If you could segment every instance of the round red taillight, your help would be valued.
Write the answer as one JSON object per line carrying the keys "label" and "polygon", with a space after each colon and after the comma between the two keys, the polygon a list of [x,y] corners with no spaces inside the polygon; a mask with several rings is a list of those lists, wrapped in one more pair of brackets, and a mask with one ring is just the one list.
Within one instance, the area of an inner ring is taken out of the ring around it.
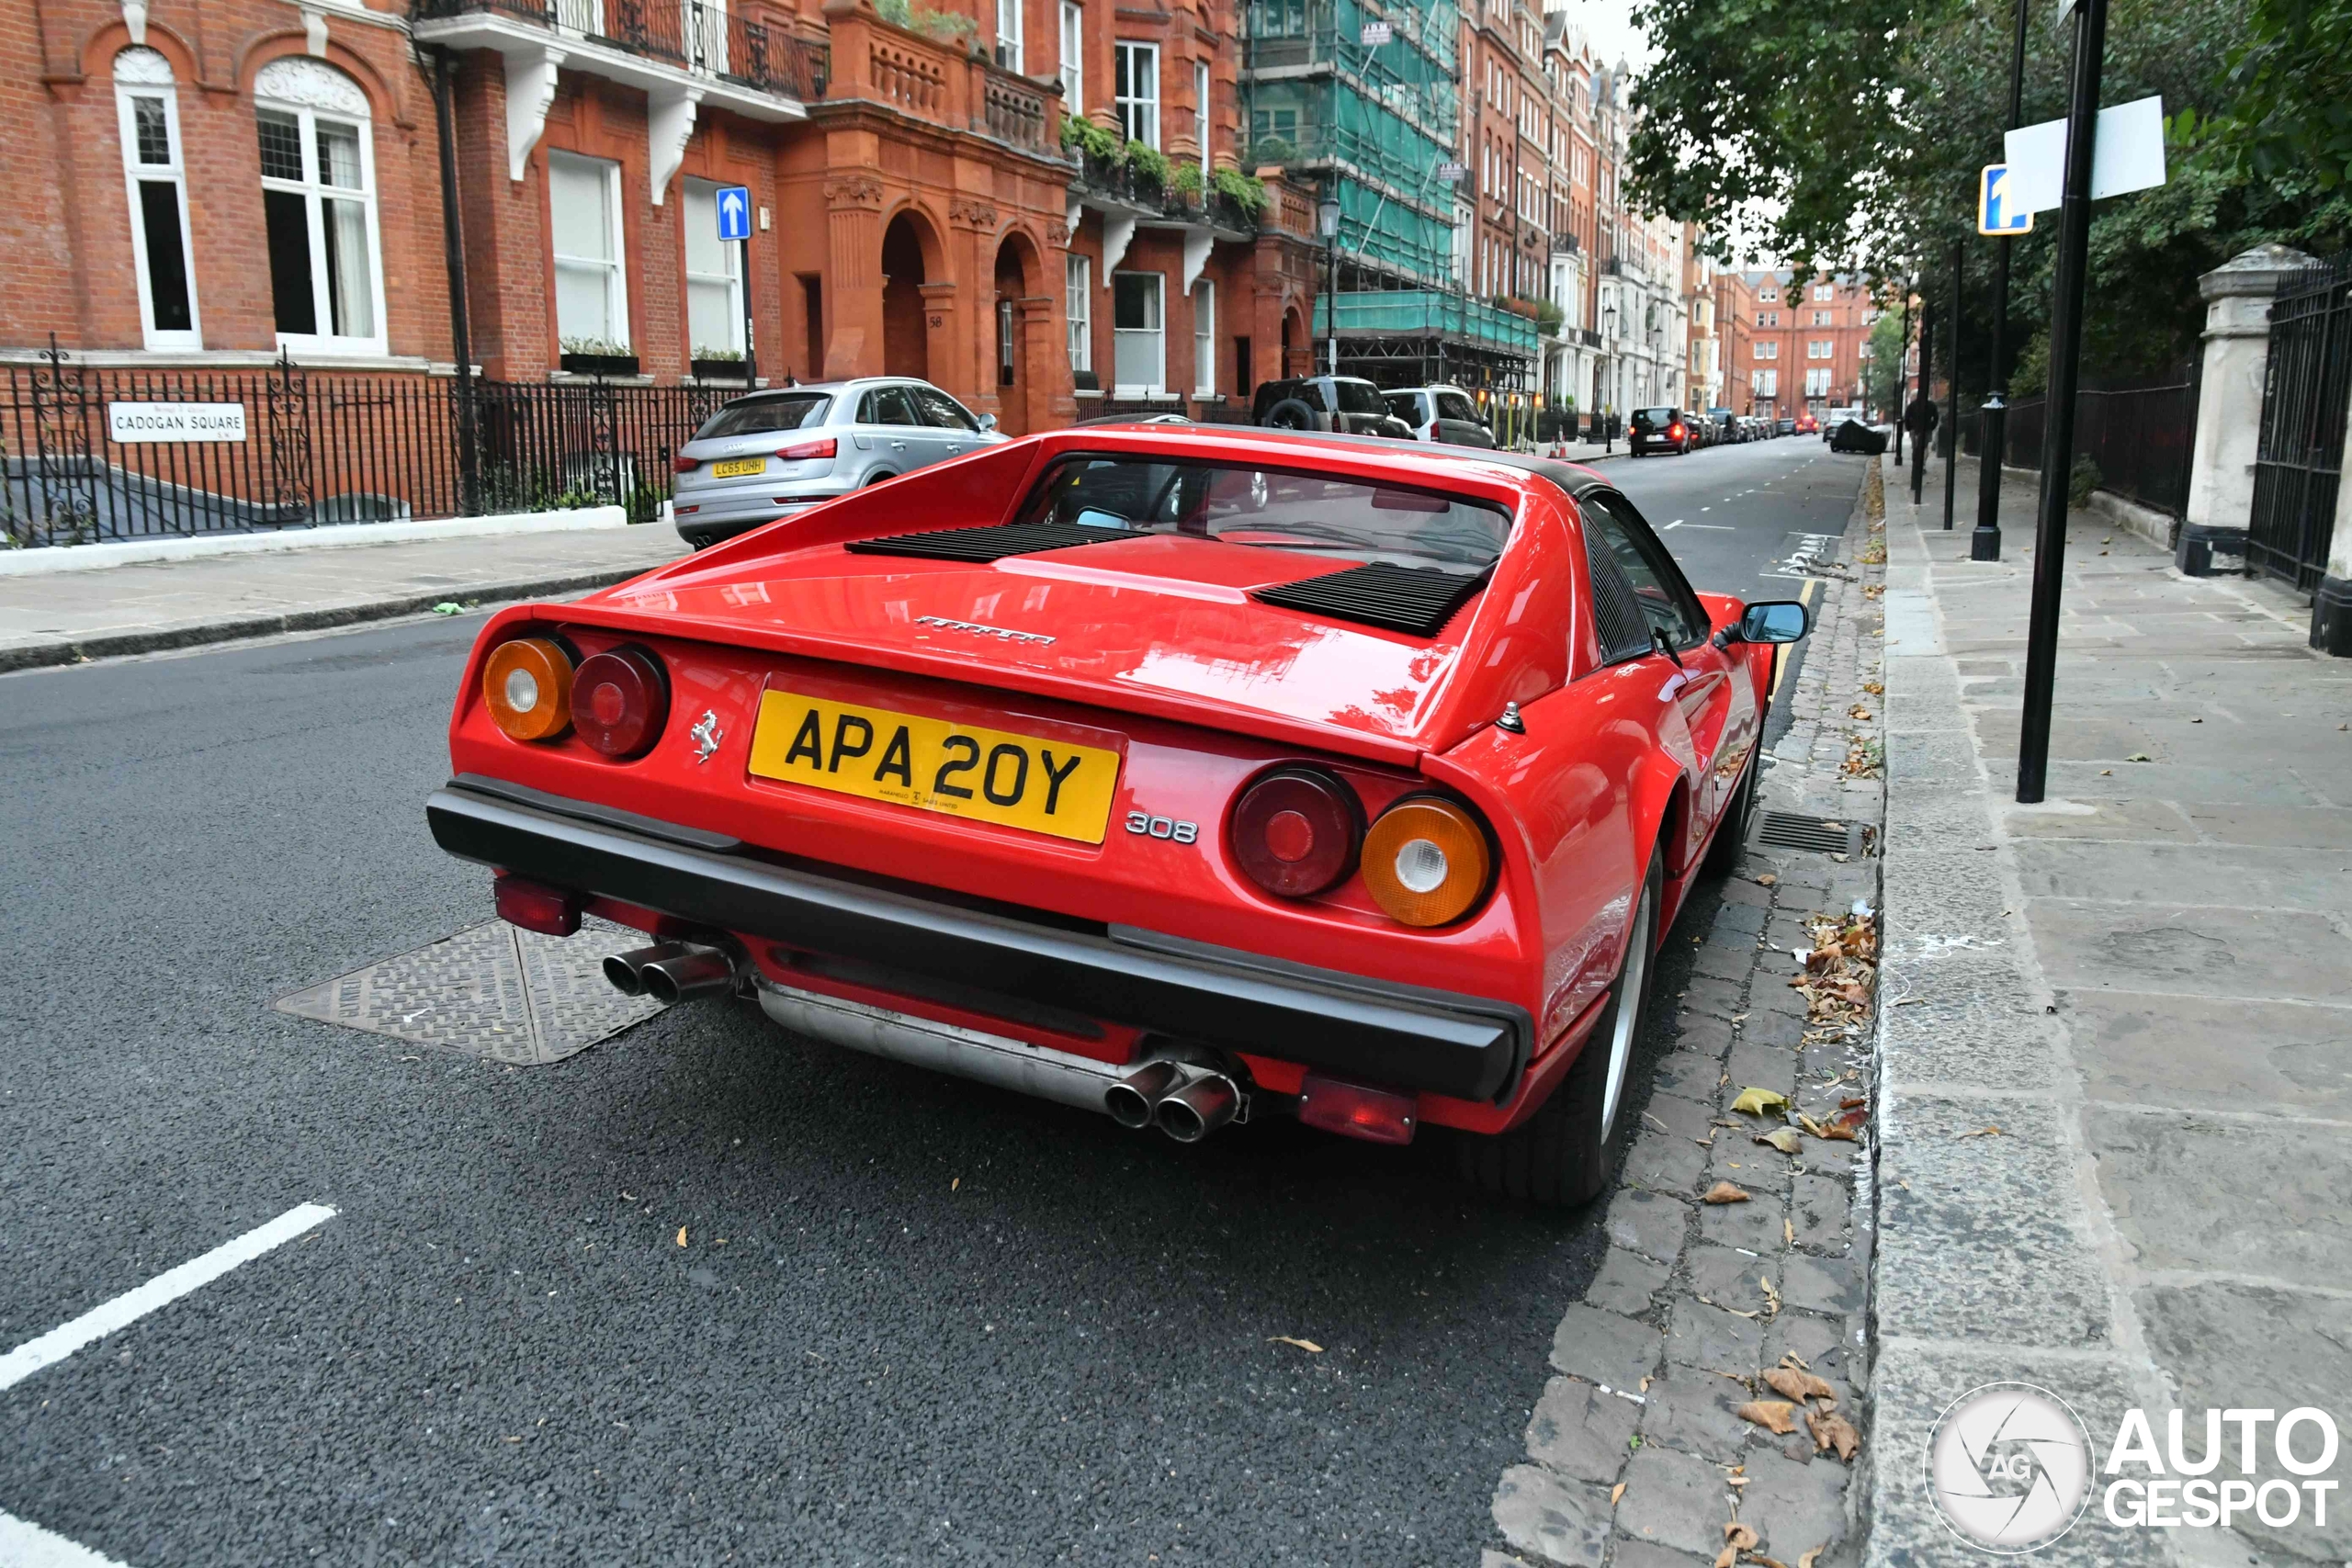
{"label": "round red taillight", "polygon": [[625,647],[594,654],[580,664],[571,683],[571,721],[582,739],[605,756],[622,759],[639,757],[660,738],[667,714],[668,695],[665,675],[654,656],[642,649]]}
{"label": "round red taillight", "polygon": [[1353,791],[1340,780],[1318,769],[1294,767],[1272,772],[1247,787],[1232,811],[1229,841],[1234,856],[1248,875],[1269,893],[1286,897],[1306,897],[1337,885],[1354,870],[1363,832],[1363,809]]}

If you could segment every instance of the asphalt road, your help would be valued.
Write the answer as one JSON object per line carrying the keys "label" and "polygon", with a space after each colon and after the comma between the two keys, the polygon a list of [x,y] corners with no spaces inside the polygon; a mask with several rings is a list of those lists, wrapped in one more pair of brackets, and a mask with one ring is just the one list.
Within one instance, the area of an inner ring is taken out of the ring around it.
{"label": "asphalt road", "polygon": [[[0,1508],[139,1568],[307,1562],[1475,1562],[1497,1476],[1519,1457],[1553,1329],[1602,1249],[1591,1220],[1487,1204],[1456,1183],[1440,1139],[1389,1152],[1278,1124],[1235,1130],[1190,1151],[1091,1117],[789,1038],[731,1003],[679,1010],[554,1066],[513,1069],[271,1012],[275,998],[485,919],[488,878],[430,845],[420,802],[443,774],[447,700],[479,616],[0,678],[0,929],[15,981],[0,992],[0,1354],[302,1202],[340,1211],[319,1228],[0,1393]],[[1752,581],[1803,533],[1842,528],[1860,465],[1796,438],[1613,468],[1706,587]]]}

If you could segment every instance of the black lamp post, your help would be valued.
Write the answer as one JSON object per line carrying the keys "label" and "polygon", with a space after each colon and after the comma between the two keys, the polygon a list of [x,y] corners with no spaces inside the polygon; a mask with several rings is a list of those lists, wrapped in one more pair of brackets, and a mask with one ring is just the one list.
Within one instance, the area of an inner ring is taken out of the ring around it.
{"label": "black lamp post", "polygon": [[1318,225],[1327,247],[1327,299],[1326,302],[1327,341],[1327,372],[1335,376],[1338,371],[1337,341],[1337,296],[1338,239],[1340,222],[1341,209],[1335,184],[1327,187],[1318,206]]}
{"label": "black lamp post", "polygon": [[[1613,452],[1613,437],[1615,427],[1613,394],[1606,402],[1607,412],[1603,416],[1604,455]],[[1613,298],[1603,304],[1604,333],[1609,343],[1613,344],[1616,341],[1617,306]]]}

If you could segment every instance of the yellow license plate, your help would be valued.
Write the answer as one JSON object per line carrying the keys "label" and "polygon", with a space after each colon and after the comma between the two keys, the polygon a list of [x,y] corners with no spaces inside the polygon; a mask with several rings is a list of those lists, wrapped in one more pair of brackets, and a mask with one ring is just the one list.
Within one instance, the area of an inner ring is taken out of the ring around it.
{"label": "yellow license plate", "polygon": [[716,461],[711,468],[712,477],[718,478],[753,476],[764,472],[765,459],[761,457]]}
{"label": "yellow license plate", "polygon": [[763,692],[748,768],[755,775],[1096,844],[1103,840],[1121,758],[1113,750],[770,689]]}

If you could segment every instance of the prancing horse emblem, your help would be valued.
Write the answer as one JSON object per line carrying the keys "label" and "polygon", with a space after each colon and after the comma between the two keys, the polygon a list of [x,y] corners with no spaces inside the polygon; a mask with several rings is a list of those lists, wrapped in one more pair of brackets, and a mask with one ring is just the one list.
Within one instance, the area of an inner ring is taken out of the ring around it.
{"label": "prancing horse emblem", "polygon": [[718,749],[723,737],[714,710],[707,709],[701,719],[689,730],[689,737],[697,748],[696,763],[705,763]]}

